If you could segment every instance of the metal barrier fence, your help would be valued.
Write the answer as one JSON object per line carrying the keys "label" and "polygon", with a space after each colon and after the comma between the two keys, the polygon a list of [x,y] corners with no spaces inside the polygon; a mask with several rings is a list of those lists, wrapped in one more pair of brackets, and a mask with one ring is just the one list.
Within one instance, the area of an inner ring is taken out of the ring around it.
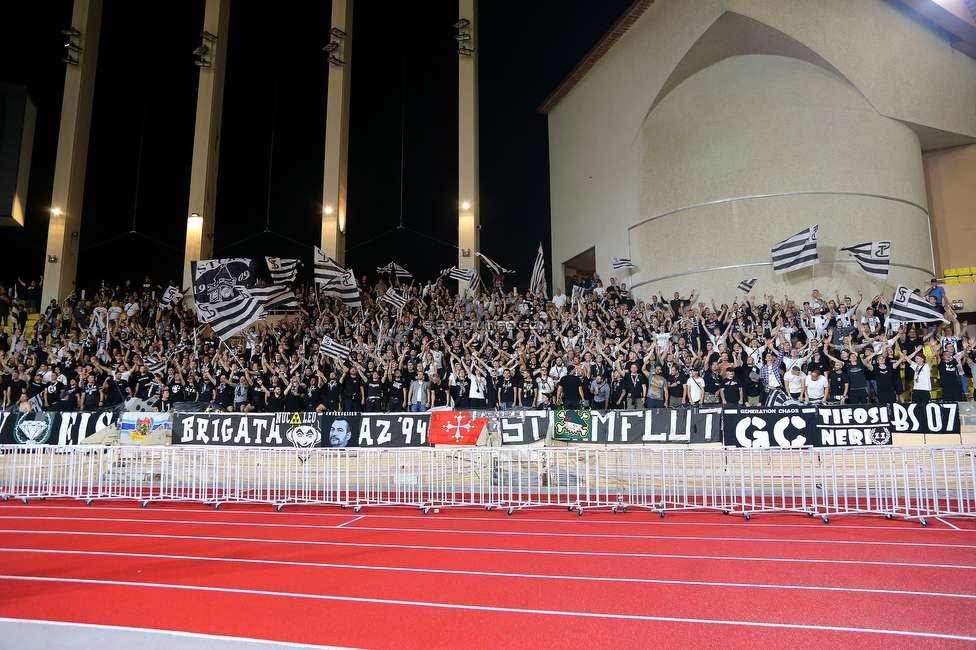
{"label": "metal barrier fence", "polygon": [[280,508],[290,504],[336,505],[341,507],[410,506],[422,509],[468,506],[514,510],[532,507],[561,506],[582,515],[585,510],[643,508],[659,512],[693,510],[750,516],[762,512],[795,512],[824,518],[849,514],[873,514],[919,520],[925,526],[928,517],[976,516],[976,447],[926,448],[867,447],[863,448],[773,448],[663,447],[621,448],[539,447],[447,449],[416,448],[387,450],[164,447],[66,447],[40,446],[0,446],[0,497],[7,499],[69,498],[86,500],[127,499],[143,502],[190,501],[212,504],[216,508],[225,503],[264,503]]}

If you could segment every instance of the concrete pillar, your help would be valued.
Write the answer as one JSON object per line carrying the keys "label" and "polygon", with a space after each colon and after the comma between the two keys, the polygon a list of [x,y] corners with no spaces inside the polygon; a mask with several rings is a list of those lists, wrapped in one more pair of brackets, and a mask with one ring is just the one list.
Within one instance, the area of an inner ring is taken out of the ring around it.
{"label": "concrete pillar", "polygon": [[[478,81],[477,0],[459,0],[459,26],[466,20],[468,24],[458,28],[458,47],[458,79],[459,83],[458,110],[459,147],[458,152],[458,268],[478,268],[478,259],[474,254],[480,250],[480,215]],[[461,282],[459,287],[461,291],[467,288],[466,283]]]}
{"label": "concrete pillar", "polygon": [[325,254],[344,266],[347,207],[348,143],[349,133],[350,75],[352,40],[353,0],[332,0],[332,29],[330,33],[330,43],[326,49],[329,59],[329,68],[323,191],[323,205],[321,239],[321,248]]}
{"label": "concrete pillar", "polygon": [[199,75],[196,117],[187,218],[183,281],[183,287],[192,287],[191,261],[211,258],[213,253],[213,238],[224,81],[229,31],[230,0],[206,0],[206,5],[201,46],[209,49],[198,57]]}
{"label": "concrete pillar", "polygon": [[79,240],[96,69],[102,5],[102,0],[75,0],[71,26],[81,34],[65,36],[80,49],[70,50],[66,53],[78,64],[66,64],[65,80],[46,254],[41,312],[51,299],[63,300],[74,289],[77,270]]}

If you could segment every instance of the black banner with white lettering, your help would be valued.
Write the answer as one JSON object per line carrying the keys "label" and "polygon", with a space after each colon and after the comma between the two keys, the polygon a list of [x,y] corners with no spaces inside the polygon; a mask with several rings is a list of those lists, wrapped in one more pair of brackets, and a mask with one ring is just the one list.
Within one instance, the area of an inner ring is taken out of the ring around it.
{"label": "black banner with white lettering", "polygon": [[430,421],[430,414],[425,412],[414,413],[362,414],[361,419],[356,425],[352,432],[358,431],[358,439],[354,435],[350,443],[360,447],[387,447],[391,448],[404,447],[415,447],[427,444],[427,437]]}
{"label": "black banner with white lettering", "polygon": [[87,411],[60,412],[54,411],[26,413],[6,412],[0,413],[0,444],[19,445],[76,445],[89,436],[102,429],[117,423],[120,417],[120,407]]}
{"label": "black banner with white lettering", "polygon": [[890,445],[892,429],[889,410],[883,405],[843,406],[823,405],[768,408],[726,408],[723,417],[723,428],[725,445],[739,447],[794,447],[813,446],[818,447],[847,446]]}
{"label": "black banner with white lettering", "polygon": [[959,404],[955,403],[899,404],[891,404],[891,419],[894,433],[960,433],[961,425],[959,413]]}
{"label": "black banner with white lettering", "polygon": [[817,409],[817,419],[818,435],[812,444],[816,446],[845,446],[890,445],[892,441],[892,428],[890,414],[887,405],[819,405]]}
{"label": "black banner with white lettering", "polygon": [[[498,417],[498,426],[502,445],[522,445],[536,443],[545,441],[551,420],[551,412],[543,410],[515,410],[502,412]],[[480,415],[480,411],[472,413]]]}
{"label": "black banner with white lettering", "polygon": [[793,447],[812,446],[817,436],[816,406],[804,407],[758,408],[726,408],[723,415],[723,426],[725,446],[767,448],[772,446],[779,447]]}
{"label": "black banner with white lettering", "polygon": [[275,413],[253,414],[225,413],[195,413],[191,414],[175,413],[173,419],[173,444],[217,446],[271,447],[305,449],[323,446],[321,416],[317,413]]}
{"label": "black banner with white lettering", "polygon": [[[584,435],[575,437],[572,441],[587,444],[614,445],[653,445],[721,443],[722,412],[720,408],[684,407],[668,409],[590,411]],[[568,439],[558,436],[559,412],[554,412],[555,439]]]}

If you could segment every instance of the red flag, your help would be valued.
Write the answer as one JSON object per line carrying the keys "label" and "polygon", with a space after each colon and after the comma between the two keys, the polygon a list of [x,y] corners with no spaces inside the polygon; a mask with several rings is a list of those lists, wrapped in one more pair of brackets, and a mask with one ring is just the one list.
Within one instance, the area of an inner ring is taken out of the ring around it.
{"label": "red flag", "polygon": [[428,435],[428,442],[432,444],[463,445],[476,445],[482,431],[488,424],[488,418],[473,419],[468,411],[435,411],[431,413],[430,427]]}

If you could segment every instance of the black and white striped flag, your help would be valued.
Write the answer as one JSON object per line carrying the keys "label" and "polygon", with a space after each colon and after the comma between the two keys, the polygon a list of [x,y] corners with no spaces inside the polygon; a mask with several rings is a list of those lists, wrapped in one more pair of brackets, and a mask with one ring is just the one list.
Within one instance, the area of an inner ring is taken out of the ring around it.
{"label": "black and white striped flag", "polygon": [[198,318],[201,323],[209,324],[215,335],[221,339],[226,339],[255,322],[266,317],[261,298],[251,295],[250,290],[253,286],[255,275],[255,262],[248,258],[229,258],[225,259],[191,261],[191,274],[194,280],[194,300]]}
{"label": "black and white striped flag", "polygon": [[20,305],[17,290],[17,284],[15,281],[12,285],[11,294],[11,298],[12,304],[11,309],[11,313],[13,324],[13,329],[15,332],[20,330],[20,323],[19,319],[20,313]]}
{"label": "black and white striped flag", "polygon": [[883,279],[887,279],[889,270],[891,247],[891,241],[875,241],[842,248],[839,250],[846,250],[855,259],[866,274]]}
{"label": "black and white striped flag", "polygon": [[392,261],[386,265],[377,268],[378,273],[394,276],[398,279],[409,278],[413,278],[412,274],[403,267]]}
{"label": "black and white striped flag", "polygon": [[289,288],[279,285],[256,285],[250,289],[250,293],[262,300],[265,309],[270,311],[277,310],[284,310],[292,308],[298,308],[299,304],[297,296]]}
{"label": "black and white striped flag", "polygon": [[316,284],[323,285],[328,283],[345,272],[345,269],[339,265],[316,246],[314,249],[313,270],[314,280]]}
{"label": "black and white striped flag", "polygon": [[361,299],[357,283],[351,270],[346,270],[343,274],[336,277],[328,283],[323,286],[323,292],[328,296],[336,298],[342,301],[346,306],[362,307]]}
{"label": "black and white striped flag", "polygon": [[349,347],[340,344],[328,336],[324,336],[320,346],[321,351],[329,357],[335,357],[348,358],[351,351]]}
{"label": "black and white striped flag", "polygon": [[771,253],[774,272],[780,274],[808,267],[817,264],[819,260],[817,252],[818,225],[815,225],[773,246]]}
{"label": "black and white striped flag", "polygon": [[480,258],[494,275],[502,275],[515,273],[515,271],[507,269],[483,255],[481,252],[475,252],[476,256]]}
{"label": "black and white striped flag", "polygon": [[756,283],[758,278],[751,278],[753,279],[744,280],[739,283],[738,287],[738,291],[745,294],[749,294]]}
{"label": "black and white striped flag", "polygon": [[890,306],[889,319],[893,321],[904,322],[928,322],[937,321],[948,322],[946,318],[940,313],[924,298],[913,293],[911,289],[900,284],[895,292],[894,298]]}
{"label": "black and white striped flag", "polygon": [[627,258],[612,257],[612,267],[615,271],[623,268],[632,269],[636,268],[631,259]]}
{"label": "black and white striped flag", "polygon": [[266,256],[265,258],[271,275],[272,282],[276,284],[284,284],[294,282],[297,276],[297,270],[299,263],[299,259],[292,259]]}
{"label": "black and white striped flag", "polygon": [[[540,284],[544,283],[545,279],[545,265],[543,248],[541,242],[533,268],[529,284],[529,292],[535,293],[540,291]],[[540,292],[548,298],[547,293],[543,290]]]}
{"label": "black and white striped flag", "polygon": [[174,303],[181,301],[184,297],[183,291],[177,287],[172,285],[167,287],[162,296],[161,301],[164,306],[170,306]]}
{"label": "black and white striped flag", "polygon": [[161,374],[165,372],[166,368],[166,362],[162,361],[158,361],[153,359],[145,359],[144,357],[143,361],[146,366],[148,370],[152,375]]}
{"label": "black and white striped flag", "polygon": [[402,295],[391,288],[378,298],[378,300],[383,300],[387,302],[398,310],[402,310],[406,304],[408,299],[405,295]]}
{"label": "black and white striped flag", "polygon": [[477,276],[477,272],[473,269],[461,269],[455,266],[441,271],[442,276],[447,276],[454,280],[467,282],[470,284]]}

